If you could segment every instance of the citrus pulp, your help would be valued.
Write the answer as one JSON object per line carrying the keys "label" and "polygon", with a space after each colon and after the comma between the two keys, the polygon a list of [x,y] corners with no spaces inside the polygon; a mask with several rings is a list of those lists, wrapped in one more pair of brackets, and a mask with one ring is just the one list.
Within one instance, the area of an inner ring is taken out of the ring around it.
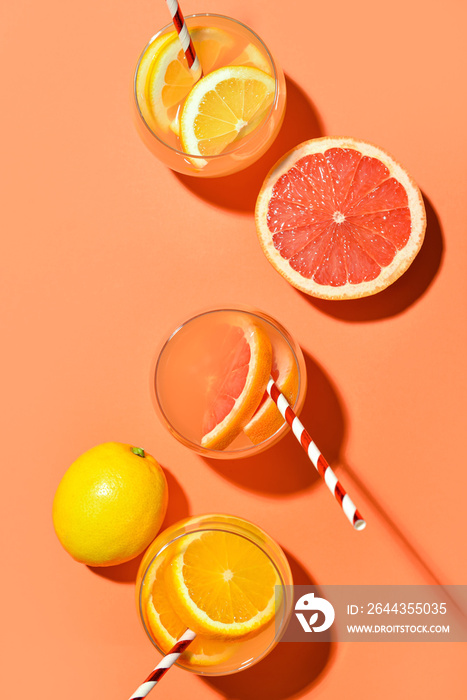
{"label": "citrus pulp", "polygon": [[259,632],[273,618],[275,610],[275,586],[280,585],[280,580],[274,565],[262,550],[244,537],[223,531],[211,531],[189,534],[180,542],[179,551],[172,559],[167,568],[166,577],[170,597],[185,625],[197,633],[227,639],[236,639]]}
{"label": "citrus pulp", "polygon": [[212,374],[209,380],[207,407],[203,421],[201,446],[205,448],[221,450],[228,446],[240,433],[253,416],[260,403],[269,379],[272,365],[272,348],[267,334],[263,328],[239,314],[231,313],[231,324],[223,323],[219,325],[218,335],[220,346],[219,358],[222,364],[211,370]]}
{"label": "citrus pulp", "polygon": [[[157,557],[153,563],[144,581],[141,592],[141,607],[146,611],[149,628],[162,652],[167,653],[186,630],[186,625],[177,614],[169,597],[165,575],[168,563],[164,557]],[[233,647],[227,646],[217,640],[198,634],[195,639],[184,653],[183,658],[187,663],[198,666],[210,666],[224,662],[234,651]]]}
{"label": "citrus pulp", "polygon": [[247,131],[253,123],[256,127],[273,102],[275,91],[275,81],[271,76],[255,67],[247,66],[225,66],[214,71],[199,80],[189,93],[182,110],[180,120],[180,138],[183,149],[188,154],[202,156],[211,156],[220,154],[234,141]]}
{"label": "citrus pulp", "polygon": [[258,237],[264,253],[278,272],[293,285],[305,293],[326,299],[349,299],[371,295],[383,290],[405,272],[416,256],[423,242],[426,224],[425,210],[420,190],[405,170],[383,150],[370,144],[350,138],[325,137],[300,144],[284,156],[267,175],[257,200],[255,215]]}

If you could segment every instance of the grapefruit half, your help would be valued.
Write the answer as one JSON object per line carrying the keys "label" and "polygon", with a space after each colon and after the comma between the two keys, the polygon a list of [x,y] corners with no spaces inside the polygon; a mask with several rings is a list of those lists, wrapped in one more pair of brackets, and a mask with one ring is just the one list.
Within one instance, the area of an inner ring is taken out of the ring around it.
{"label": "grapefruit half", "polygon": [[257,232],[262,249],[274,268],[294,286],[307,294],[326,299],[350,299],[372,295],[386,288],[405,272],[416,256],[423,242],[426,225],[426,214],[420,190],[407,172],[388,153],[373,145],[345,137],[325,137],[304,142],[287,153],[267,175],[257,200],[255,215]]}
{"label": "grapefruit half", "polygon": [[255,412],[261,401],[269,379],[272,365],[272,352],[271,343],[267,334],[259,325],[233,313],[231,324],[221,324],[219,330],[219,342],[221,346],[219,355],[221,359],[218,367],[213,368],[213,373],[209,379],[207,406],[203,419],[201,446],[210,449],[223,450],[240,434]]}

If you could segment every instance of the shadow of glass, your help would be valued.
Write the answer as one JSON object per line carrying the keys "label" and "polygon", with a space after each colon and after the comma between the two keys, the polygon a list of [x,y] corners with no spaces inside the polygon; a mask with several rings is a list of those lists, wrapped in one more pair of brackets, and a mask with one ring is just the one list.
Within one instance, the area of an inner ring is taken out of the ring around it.
{"label": "shadow of glass", "polygon": [[407,271],[393,284],[381,292],[371,296],[353,300],[331,301],[315,298],[303,293],[299,292],[309,303],[322,312],[339,319],[350,322],[359,322],[372,321],[394,316],[400,314],[422,297],[436,277],[442,261],[444,250],[443,236],[439,219],[429,199],[423,194],[427,218],[427,227],[424,242],[417,256]]}
{"label": "shadow of glass", "polygon": [[[180,520],[189,516],[190,506],[184,491],[175,477],[168,471],[164,467],[164,472],[166,476],[168,485],[169,497],[167,512],[161,527],[161,531]],[[130,583],[134,584],[136,580],[139,566],[144,555],[144,551],[140,555],[129,561],[118,565],[107,567],[103,567],[87,566],[91,571],[99,576],[112,580],[118,583]]]}
{"label": "shadow of glass", "polygon": [[[300,697],[313,686],[318,684],[330,669],[334,661],[337,648],[337,644],[328,637],[325,641],[306,643],[280,642],[266,658],[251,668],[230,676],[209,678],[203,677],[203,681],[225,698],[232,700],[256,700],[261,697],[270,700],[284,700],[294,697]],[[309,574],[295,558],[286,551],[295,585],[316,585]]]}
{"label": "shadow of glass", "polygon": [[296,83],[286,76],[287,104],[284,121],[278,136],[265,155],[252,165],[244,170],[229,176],[217,178],[204,178],[188,176],[175,172],[173,173],[185,187],[201,198],[219,207],[245,212],[253,212],[255,207],[256,199],[266,175],[280,157],[301,142],[324,135],[320,118],[314,106],[309,99]]}
{"label": "shadow of glass", "polygon": [[[298,444],[293,434],[289,433],[278,443],[259,455],[236,460],[219,460],[203,457],[204,461],[224,478],[246,489],[263,493],[280,498],[307,489],[320,481],[320,477],[303,450]],[[345,432],[345,423],[344,412],[336,390],[320,365],[308,354],[304,352],[308,381],[308,388],[304,406],[300,415],[302,422],[330,464],[340,461]]]}

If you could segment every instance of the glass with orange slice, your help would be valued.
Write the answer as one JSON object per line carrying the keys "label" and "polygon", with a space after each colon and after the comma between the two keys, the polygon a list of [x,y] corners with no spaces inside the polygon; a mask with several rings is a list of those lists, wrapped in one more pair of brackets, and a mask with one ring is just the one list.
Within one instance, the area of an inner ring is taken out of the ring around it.
{"label": "glass with orange slice", "polygon": [[146,552],[139,569],[136,585],[136,602],[143,625],[151,641],[162,654],[166,654],[187,628],[196,633],[196,637],[176,664],[195,673],[206,675],[221,675],[235,673],[256,663],[272,650],[279,640],[288,622],[292,608],[292,577],[287,559],[278,544],[262,530],[248,521],[229,515],[203,515],[185,519],[171,526],[158,536]]}
{"label": "glass with orange slice", "polygon": [[203,71],[203,77],[196,82],[189,68],[173,23],[166,26],[152,38],[142,53],[137,65],[134,81],[134,93],[139,131],[151,151],[169,167],[181,173],[203,177],[211,177],[231,174],[246,167],[256,160],[267,150],[279,131],[284,116],[286,95],[284,75],[262,40],[245,25],[231,18],[207,13],[184,17]]}
{"label": "glass with orange slice", "polygon": [[180,325],[169,337],[161,349],[154,372],[154,395],[157,412],[169,431],[181,442],[194,451],[207,457],[232,459],[252,456],[270,447],[283,437],[289,429],[276,406],[265,390],[271,376],[296,413],[300,413],[306,393],[306,372],[304,358],[299,346],[288,332],[279,322],[262,312],[246,308],[214,309],[198,314]]}

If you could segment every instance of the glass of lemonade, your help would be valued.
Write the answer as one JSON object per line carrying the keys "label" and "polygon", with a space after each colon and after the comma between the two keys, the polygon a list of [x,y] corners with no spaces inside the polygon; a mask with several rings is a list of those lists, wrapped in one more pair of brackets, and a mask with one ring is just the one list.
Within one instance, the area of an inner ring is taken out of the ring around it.
{"label": "glass of lemonade", "polygon": [[277,543],[257,526],[238,517],[214,514],[188,518],[173,525],[159,535],[146,552],[139,568],[136,585],[136,601],[141,620],[149,638],[162,654],[166,654],[187,628],[195,632],[197,636],[176,664],[199,675],[226,675],[245,669],[259,661],[274,648],[285,630],[292,610],[292,576],[286,557]]}
{"label": "glass of lemonade", "polygon": [[282,325],[269,316],[259,311],[244,307],[208,310],[191,318],[174,330],[163,346],[156,363],[154,375],[154,392],[156,409],[162,422],[177,439],[192,450],[207,457],[232,459],[252,456],[270,447],[283,437],[289,429],[266,390],[266,386],[271,376],[298,415],[302,407],[306,391],[306,367],[300,347]]}
{"label": "glass of lemonade", "polygon": [[157,157],[169,167],[182,173],[202,177],[212,177],[231,174],[247,167],[265,153],[277,135],[283,120],[286,100],[285,78],[282,71],[261,39],[249,27],[234,19],[214,14],[207,13],[187,16],[185,20],[203,71],[203,79],[197,82],[190,71],[173,24],[167,25],[153,37],[143,51],[137,64],[134,81],[134,93],[139,131],[146,144]]}

